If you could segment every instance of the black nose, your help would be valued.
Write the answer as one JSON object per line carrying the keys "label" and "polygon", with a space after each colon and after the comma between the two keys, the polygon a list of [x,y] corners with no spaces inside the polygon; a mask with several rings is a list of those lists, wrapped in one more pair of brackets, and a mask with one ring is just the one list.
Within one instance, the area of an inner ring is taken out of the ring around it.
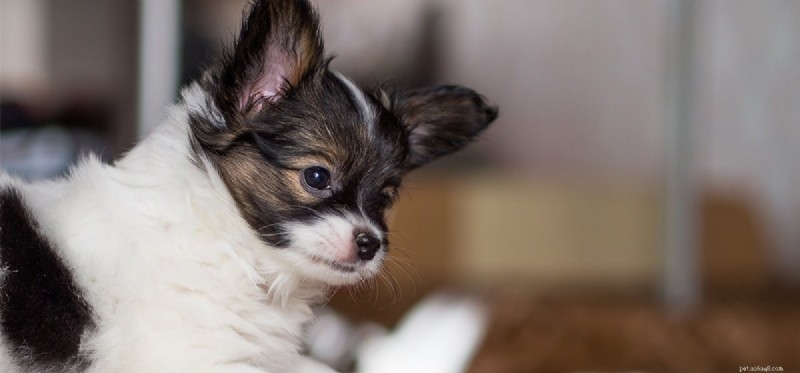
{"label": "black nose", "polygon": [[358,248],[357,254],[360,259],[366,261],[373,259],[381,245],[381,243],[378,239],[371,235],[367,233],[361,232],[355,237],[355,241]]}

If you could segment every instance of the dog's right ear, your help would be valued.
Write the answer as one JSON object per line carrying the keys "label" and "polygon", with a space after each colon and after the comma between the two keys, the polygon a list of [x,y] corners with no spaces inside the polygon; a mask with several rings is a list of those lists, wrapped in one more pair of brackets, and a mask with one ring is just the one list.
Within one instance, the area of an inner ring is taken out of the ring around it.
{"label": "dog's right ear", "polygon": [[224,54],[221,65],[212,76],[211,92],[218,108],[226,118],[227,126],[236,126],[241,120],[262,110],[279,101],[295,86],[314,70],[324,64],[323,45],[320,34],[318,17],[311,4],[306,0],[258,0],[253,3],[233,48]]}

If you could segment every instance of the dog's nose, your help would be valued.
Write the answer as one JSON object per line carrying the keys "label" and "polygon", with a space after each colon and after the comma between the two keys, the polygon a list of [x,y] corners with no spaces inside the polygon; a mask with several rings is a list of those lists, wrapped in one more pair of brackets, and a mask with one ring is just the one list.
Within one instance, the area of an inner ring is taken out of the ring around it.
{"label": "dog's nose", "polygon": [[357,254],[360,260],[368,261],[374,258],[377,252],[381,245],[381,242],[375,237],[367,233],[361,232],[356,235],[355,239],[356,245],[358,249]]}

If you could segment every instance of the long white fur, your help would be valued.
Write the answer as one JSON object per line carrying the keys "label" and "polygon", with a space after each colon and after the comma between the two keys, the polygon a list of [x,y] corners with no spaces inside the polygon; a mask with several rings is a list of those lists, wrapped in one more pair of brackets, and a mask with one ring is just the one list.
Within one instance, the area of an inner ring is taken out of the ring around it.
{"label": "long white fur", "polygon": [[[286,372],[308,368],[315,372],[329,369],[306,361],[299,354],[304,325],[312,318],[312,304],[327,295],[327,284],[352,282],[376,272],[381,258],[377,258],[349,278],[326,277],[312,278],[297,269],[318,264],[295,252],[266,247],[242,218],[221,179],[205,158],[201,170],[191,160],[187,110],[214,111],[201,88],[195,84],[183,91],[183,103],[170,108],[167,121],[113,166],[88,156],[62,180],[30,184],[1,175],[0,185],[16,185],[47,236],[70,269],[92,308],[96,327],[83,335],[81,348],[93,359],[90,373],[127,372]],[[0,351],[0,372],[16,371],[6,353]]]}

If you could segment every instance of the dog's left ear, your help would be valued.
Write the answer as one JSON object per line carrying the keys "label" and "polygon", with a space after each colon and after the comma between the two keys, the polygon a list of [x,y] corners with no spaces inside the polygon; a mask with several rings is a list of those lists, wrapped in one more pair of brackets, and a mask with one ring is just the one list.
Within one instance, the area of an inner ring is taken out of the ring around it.
{"label": "dog's left ear", "polygon": [[306,0],[255,0],[252,4],[246,20],[243,24],[233,49],[225,55],[215,78],[215,99],[220,109],[230,117],[246,116],[260,111],[283,98],[308,75],[324,63],[323,44],[320,35],[318,17],[311,4]]}
{"label": "dog's left ear", "polygon": [[390,105],[390,108],[406,128],[409,135],[409,146],[408,169],[414,169],[440,157],[460,150],[488,127],[491,122],[495,120],[498,114],[497,108],[488,104],[483,96],[468,88],[457,86],[440,86],[430,88],[400,92],[381,100]]}

